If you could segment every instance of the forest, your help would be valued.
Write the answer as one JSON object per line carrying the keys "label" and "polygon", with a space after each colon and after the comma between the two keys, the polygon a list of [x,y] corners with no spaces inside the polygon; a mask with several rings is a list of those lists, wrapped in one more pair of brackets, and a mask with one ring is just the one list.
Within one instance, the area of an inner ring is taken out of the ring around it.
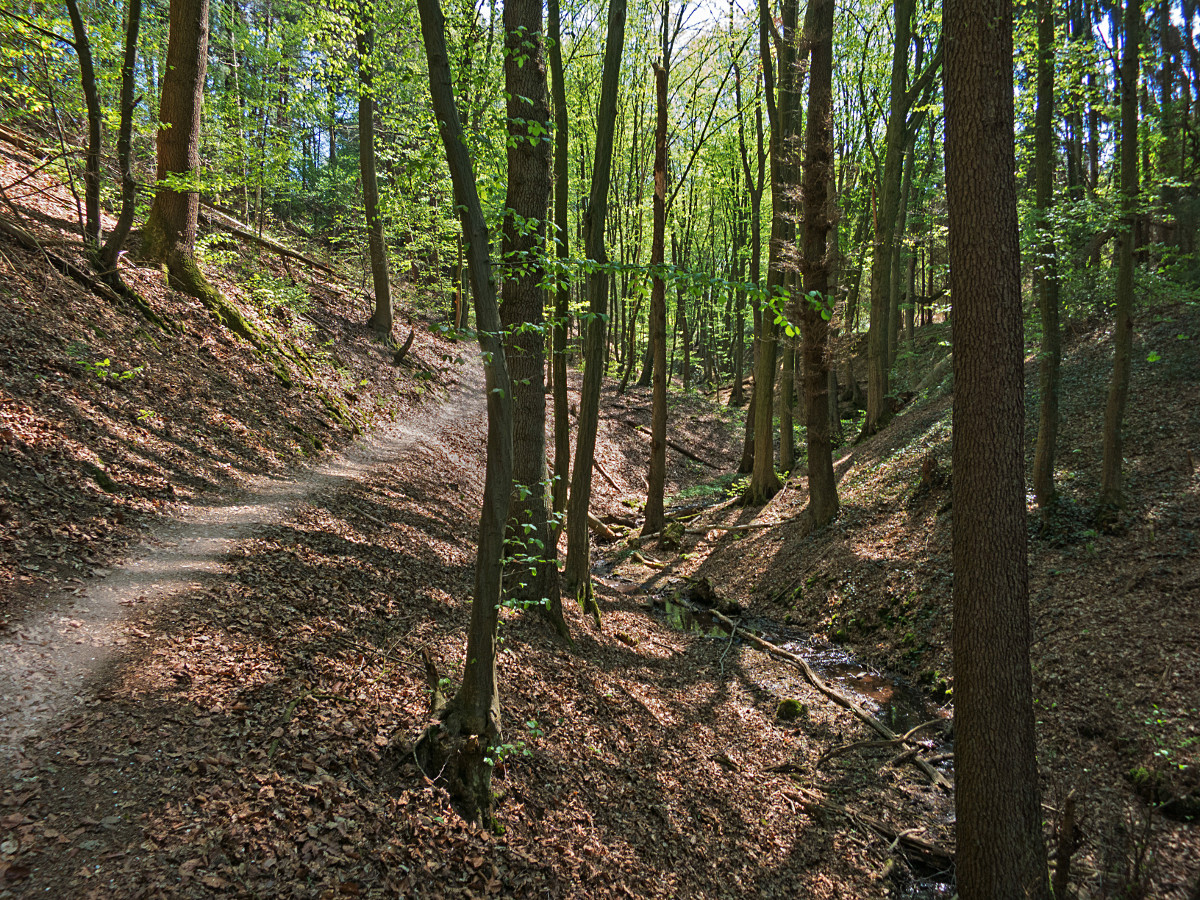
{"label": "forest", "polygon": [[0,899],[56,893],[69,897],[615,897],[1200,898],[1200,2],[1196,0],[545,0],[0,0]]}

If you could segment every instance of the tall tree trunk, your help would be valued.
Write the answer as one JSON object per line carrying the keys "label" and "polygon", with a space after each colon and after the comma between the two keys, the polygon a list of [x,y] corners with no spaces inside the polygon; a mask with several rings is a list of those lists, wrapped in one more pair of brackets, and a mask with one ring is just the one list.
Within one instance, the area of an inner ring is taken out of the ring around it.
{"label": "tall tree trunk", "polygon": [[1061,356],[1061,340],[1059,322],[1059,291],[1054,233],[1050,217],[1054,202],[1053,194],[1055,159],[1054,110],[1055,44],[1054,0],[1038,0],[1037,106],[1035,113],[1035,202],[1039,240],[1037,259],[1034,271],[1034,285],[1041,317],[1042,337],[1039,364],[1039,420],[1033,470],[1033,489],[1039,507],[1045,509],[1053,504],[1055,497],[1054,473],[1059,415],[1059,372]]}
{"label": "tall tree trunk", "polygon": [[[746,291],[740,287],[735,287],[733,297],[732,343],[730,356],[733,379],[728,405],[732,407],[741,407],[746,401],[743,383],[745,371],[745,321]],[[742,284],[745,267],[744,253],[746,242],[745,208],[739,191],[733,201],[735,220],[733,226],[731,280],[736,285]]]}
{"label": "tall tree trunk", "polygon": [[480,520],[474,590],[462,681],[458,691],[418,743],[418,755],[433,764],[425,770],[444,773],[451,787],[465,804],[468,817],[487,823],[491,814],[491,767],[485,761],[489,748],[498,744],[502,735],[496,665],[496,644],[505,528],[508,517],[513,466],[513,404],[489,255],[490,239],[477,192],[475,177],[454,97],[445,37],[445,23],[438,0],[417,0],[429,72],[431,98],[453,184],[456,204],[467,240],[468,263],[485,374],[488,421],[484,494]]}
{"label": "tall tree trunk", "polygon": [[374,51],[374,27],[372,10],[363,9],[355,30],[359,83],[358,123],[361,178],[375,299],[374,311],[368,322],[368,327],[384,335],[390,335],[394,324],[387,251],[380,208],[374,141],[373,55]]}
{"label": "tall tree trunk", "polygon": [[171,285],[212,305],[220,303],[216,292],[205,278],[194,258],[199,198],[198,191],[171,187],[170,181],[195,179],[199,162],[199,140],[209,29],[209,0],[174,0],[171,4],[166,70],[162,80],[162,92],[158,117],[161,124],[157,136],[157,190],[143,233],[142,253],[148,261],[167,264]]}
{"label": "tall tree trunk", "polygon": [[[556,555],[562,516],[566,508],[570,457],[570,431],[566,350],[570,303],[570,281],[561,273],[556,283],[554,303],[555,311],[553,326],[553,381],[555,454],[554,458],[553,509],[558,523],[554,530],[553,541]],[[561,21],[559,0],[548,0],[549,32],[548,50],[551,73],[551,85],[555,124],[554,143],[554,211],[556,256],[563,267],[569,258],[569,123],[561,49]]]}
{"label": "tall tree trunk", "polygon": [[834,0],[811,0],[808,21],[808,41],[810,49],[809,90],[803,189],[802,273],[804,297],[800,298],[801,352],[804,391],[809,508],[815,527],[826,525],[836,515],[838,507],[831,438],[831,405],[836,422],[836,398],[829,395],[831,369],[828,356],[829,322],[833,309],[830,236],[834,229],[829,196],[833,173],[832,92]]}
{"label": "tall tree trunk", "polygon": [[1138,155],[1138,80],[1141,13],[1139,0],[1127,0],[1124,18],[1124,43],[1120,73],[1121,95],[1121,186],[1123,223],[1118,239],[1113,372],[1108,395],[1104,425],[1100,499],[1103,519],[1111,523],[1122,503],[1122,426],[1127,401],[1132,357],[1134,248],[1139,186]]}
{"label": "tall tree trunk", "polygon": [[117,147],[119,168],[121,175],[121,206],[117,223],[105,242],[100,254],[101,266],[115,275],[116,262],[131,229],[136,209],[136,197],[137,187],[132,168],[132,116],[136,101],[134,95],[136,86],[135,69],[138,35],[140,24],[142,0],[129,0],[126,23],[126,31],[120,95],[120,121]]}
{"label": "tall tree trunk", "polygon": [[894,0],[894,41],[889,100],[889,113],[886,128],[883,167],[879,177],[878,214],[875,231],[871,275],[871,303],[868,333],[868,372],[867,411],[862,433],[870,435],[886,424],[887,408],[885,401],[889,391],[889,337],[891,320],[890,295],[896,222],[900,204],[907,117],[906,87],[912,16],[916,0]]}
{"label": "tall tree trunk", "polygon": [[[765,184],[766,151],[763,144],[762,109],[757,100],[755,108],[755,129],[756,145],[755,164],[753,172],[745,138],[745,129],[741,114],[741,68],[735,68],[735,96],[739,110],[738,123],[738,147],[750,202],[750,256],[748,280],[752,290],[751,295],[753,334],[751,345],[752,371],[757,379],[757,364],[761,334],[761,303],[759,297],[759,281],[761,273],[761,199]],[[753,382],[746,417],[742,456],[737,470],[739,474],[750,474],[753,470],[757,382]]]}
{"label": "tall tree trunk", "polygon": [[543,45],[541,0],[508,0],[503,7],[505,86],[507,101],[507,187],[502,246],[504,265],[501,323],[505,330],[505,354],[513,386],[513,491],[508,526],[510,596],[520,602],[540,605],[563,638],[569,635],[562,613],[557,554],[549,516],[549,496],[547,492],[544,311],[546,267],[542,261],[546,240],[546,221],[550,191],[550,145],[541,137],[550,130]]}
{"label": "tall tree trunk", "polygon": [[[760,50],[771,135],[770,148],[772,202],[772,222],[767,276],[755,373],[755,411],[754,462],[750,482],[742,500],[748,505],[763,505],[779,490],[780,482],[775,471],[773,428],[774,383],[777,351],[774,303],[785,282],[784,263],[785,244],[790,236],[788,197],[792,174],[791,156],[797,91],[796,48],[797,0],[782,0],[782,35],[777,45],[778,61],[777,77],[773,70],[769,35],[775,32],[766,0],[759,0]],[[773,95],[777,81],[778,103]]]}
{"label": "tall tree trunk", "polygon": [[948,245],[954,328],[953,469],[953,643],[956,752],[957,888],[963,900],[986,898],[1049,898],[1037,765],[1032,694],[1024,484],[1024,407],[1022,311],[1014,149],[1012,18],[1011,0],[946,0],[944,8],[947,202],[949,215]]}
{"label": "tall tree trunk", "polygon": [[97,261],[99,257],[101,231],[100,208],[100,165],[102,134],[101,112],[89,36],[76,0],[66,0],[74,38],[74,45],[80,64],[81,84],[86,106],[88,127],[88,139],[85,155],[84,181],[85,189],[85,212],[84,241],[88,255]]}
{"label": "tall tree trunk", "polygon": [[[795,341],[793,337],[785,334],[780,338],[782,345],[779,392],[779,469],[783,472],[791,473],[795,467],[795,425],[794,420],[795,402],[796,362]],[[794,274],[788,278],[789,283],[797,281]]]}
{"label": "tall tree trunk", "polygon": [[908,207],[911,200],[915,154],[915,136],[906,145],[900,193],[899,207],[891,245],[891,257],[888,292],[889,304],[887,343],[889,373],[895,368],[901,324],[901,311],[903,296],[902,287]]}
{"label": "tall tree trunk", "polygon": [[626,0],[610,0],[599,106],[597,113],[597,133],[590,195],[584,225],[586,258],[597,267],[587,278],[589,309],[585,345],[584,370],[578,421],[575,462],[572,474],[567,523],[568,548],[564,576],[567,589],[574,591],[585,610],[592,612],[599,626],[600,611],[593,595],[590,574],[590,552],[588,519],[603,367],[607,310],[608,264],[604,235],[615,133],[617,96],[626,17]]}
{"label": "tall tree trunk", "polygon": [[666,366],[666,285],[662,269],[665,258],[667,151],[667,96],[669,59],[664,58],[663,64],[653,63],[655,82],[656,112],[652,240],[650,262],[652,274],[650,316],[650,342],[653,354],[653,378],[651,444],[645,517],[642,534],[654,534],[662,530],[664,525],[664,495],[666,471]]}

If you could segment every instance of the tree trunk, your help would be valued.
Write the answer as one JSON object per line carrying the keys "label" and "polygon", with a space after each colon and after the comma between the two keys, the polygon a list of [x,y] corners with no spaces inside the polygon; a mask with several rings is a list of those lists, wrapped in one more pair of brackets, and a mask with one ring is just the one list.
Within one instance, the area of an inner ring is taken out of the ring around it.
{"label": "tree trunk", "polygon": [[167,265],[172,286],[213,305],[220,303],[218,295],[205,278],[194,258],[199,198],[196,190],[172,187],[170,182],[194,180],[199,163],[199,136],[207,55],[209,0],[175,0],[171,4],[166,70],[162,80],[162,91],[158,119],[162,123],[157,135],[157,190],[143,233],[142,253],[148,261]]}
{"label": "tree trunk", "polygon": [[120,122],[117,147],[119,168],[121,175],[121,207],[116,226],[109,235],[100,253],[101,264],[104,269],[115,273],[116,262],[131,229],[136,209],[136,195],[137,187],[132,168],[132,116],[135,103],[134,93],[136,85],[135,68],[138,36],[141,14],[141,0],[130,0],[127,13],[126,30],[120,97]]}
{"label": "tree trunk", "polygon": [[808,25],[808,43],[811,51],[809,101],[804,165],[802,269],[804,297],[800,298],[799,317],[802,335],[802,366],[810,513],[816,528],[825,525],[835,517],[838,507],[831,438],[831,405],[836,422],[836,393],[831,399],[828,352],[829,320],[833,310],[829,245],[833,224],[830,215],[830,189],[833,173],[832,98],[834,0],[811,0]]}
{"label": "tree trunk", "polygon": [[1122,502],[1122,426],[1128,394],[1132,356],[1134,247],[1139,187],[1138,156],[1138,78],[1141,11],[1139,0],[1127,0],[1124,14],[1125,32],[1120,76],[1121,92],[1121,183],[1123,224],[1118,237],[1115,323],[1114,328],[1114,362],[1105,415],[1101,480],[1101,518],[1110,526]]}
{"label": "tree trunk", "polygon": [[565,638],[569,635],[562,613],[557,554],[549,516],[545,436],[546,420],[544,348],[545,268],[542,255],[546,241],[546,221],[550,191],[550,145],[540,137],[550,130],[542,40],[543,29],[541,0],[508,0],[503,7],[505,84],[507,103],[507,186],[502,246],[505,267],[500,315],[505,334],[505,354],[513,387],[513,494],[508,521],[509,595],[522,604],[535,604],[545,610],[557,631]]}
{"label": "tree trunk", "polygon": [[[750,201],[750,257],[748,281],[752,289],[751,297],[753,330],[751,345],[752,370],[756,379],[761,333],[761,304],[758,291],[761,272],[761,200],[765,182],[765,168],[767,155],[763,145],[762,106],[756,102],[755,114],[756,164],[753,173],[745,139],[745,130],[741,114],[741,73],[738,67],[735,71],[735,97],[738,109],[738,147]],[[742,456],[738,468],[738,474],[750,474],[753,470],[757,383],[753,382],[747,411]]]}
{"label": "tree trunk", "polygon": [[1037,106],[1035,113],[1035,204],[1040,241],[1034,273],[1034,286],[1041,316],[1042,340],[1039,362],[1039,420],[1033,470],[1033,489],[1039,507],[1046,510],[1055,500],[1054,472],[1059,415],[1059,372],[1061,356],[1061,340],[1059,326],[1059,291],[1053,226],[1049,217],[1054,204],[1053,188],[1056,146],[1054,130],[1055,29],[1053,0],[1038,0]]}
{"label": "tree trunk", "polygon": [[512,389],[500,334],[501,326],[489,256],[490,240],[477,192],[475,177],[455,102],[445,38],[445,23],[438,0],[417,0],[429,71],[431,97],[454,188],[455,201],[467,240],[468,266],[472,284],[485,376],[488,417],[485,487],[480,521],[474,590],[462,681],[459,689],[418,743],[418,758],[424,757],[426,771],[444,772],[452,790],[464,805],[466,818],[486,823],[491,817],[491,766],[485,761],[489,748],[498,744],[502,735],[496,665],[496,633],[501,595],[501,578],[505,528],[508,517],[513,466],[513,414]]}
{"label": "tree trunk", "polygon": [[[560,274],[555,291],[555,314],[553,326],[553,378],[555,456],[554,460],[553,511],[558,522],[554,530],[553,539],[556,554],[562,516],[566,510],[570,455],[570,432],[566,349],[570,302],[570,284],[565,275]],[[563,267],[569,258],[569,124],[561,50],[561,28],[559,0],[548,0],[549,32],[549,53],[555,122],[554,177],[554,216],[556,236],[556,256]]]}
{"label": "tree trunk", "polygon": [[[754,402],[755,408],[754,463],[750,482],[742,500],[748,505],[761,505],[767,502],[781,487],[774,465],[773,417],[776,346],[775,302],[785,280],[783,254],[790,235],[788,197],[792,174],[791,156],[797,91],[795,58],[797,0],[782,0],[782,35],[777,47],[778,57],[777,79],[773,69],[769,35],[774,31],[766,0],[759,0],[760,49],[771,134],[770,148],[772,204],[772,221],[765,300],[763,306],[755,374]],[[778,80],[778,104],[773,93]]]}
{"label": "tree trunk", "polygon": [[100,208],[100,165],[102,134],[101,113],[89,36],[76,0],[66,0],[74,38],[74,44],[80,64],[81,82],[87,112],[88,140],[85,155],[84,183],[85,187],[85,213],[84,242],[88,255],[97,261],[99,257],[101,231]]}
{"label": "tree trunk", "polygon": [[[795,341],[793,337],[785,334],[780,338],[782,345],[779,393],[779,468],[782,472],[791,473],[795,467],[795,425],[794,420],[795,400],[796,364]],[[794,277],[789,277],[789,281],[794,281]]]}
{"label": "tree trunk", "polygon": [[656,113],[652,241],[650,262],[652,275],[650,315],[650,343],[653,354],[653,381],[651,445],[643,535],[661,532],[664,525],[664,495],[666,471],[666,365],[666,285],[662,270],[665,258],[667,152],[667,95],[669,59],[664,59],[663,64],[652,63],[655,81]]}
{"label": "tree trunk", "polygon": [[886,127],[883,167],[879,177],[878,215],[875,227],[871,277],[871,303],[868,333],[868,370],[867,413],[863,428],[863,434],[873,434],[886,423],[887,411],[885,399],[889,391],[889,374],[890,292],[896,222],[900,202],[906,132],[907,105],[905,101],[909,46],[911,42],[911,22],[916,0],[894,0],[894,39],[888,119]]}
{"label": "tree trunk", "polygon": [[390,335],[394,324],[387,251],[380,209],[374,142],[373,54],[374,50],[374,24],[369,10],[364,10],[355,28],[355,38],[358,63],[359,87],[358,120],[360,169],[375,299],[374,311],[368,322],[368,327],[384,335]]}
{"label": "tree trunk", "polygon": [[589,313],[585,343],[584,371],[578,421],[575,462],[572,474],[567,524],[568,547],[564,578],[567,589],[574,591],[586,611],[591,611],[599,625],[600,613],[592,592],[590,573],[590,551],[587,516],[589,509],[603,367],[608,278],[604,235],[615,132],[617,95],[626,16],[626,0],[610,0],[599,106],[596,120],[598,124],[590,195],[584,223],[586,258],[597,267],[587,278]]}
{"label": "tree trunk", "polygon": [[983,898],[1049,898],[1037,765],[1032,694],[1024,484],[1024,408],[1022,312],[1014,150],[1012,0],[946,0],[944,11],[947,204],[949,215],[948,245],[954,329],[953,466],[953,638],[955,729],[957,888],[963,900]]}

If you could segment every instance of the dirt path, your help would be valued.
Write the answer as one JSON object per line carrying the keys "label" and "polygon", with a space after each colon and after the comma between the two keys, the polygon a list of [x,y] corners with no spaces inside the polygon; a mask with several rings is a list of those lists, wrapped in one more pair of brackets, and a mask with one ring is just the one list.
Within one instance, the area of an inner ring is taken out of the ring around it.
{"label": "dirt path", "polygon": [[57,603],[0,638],[0,759],[18,751],[54,720],[88,701],[93,680],[130,640],[128,621],[134,608],[147,604],[160,604],[222,575],[231,549],[266,526],[287,520],[298,508],[392,464],[412,449],[436,444],[443,433],[483,414],[482,372],[472,367],[464,369],[446,397],[416,420],[391,423],[367,435],[352,446],[310,470],[298,472],[287,478],[255,478],[238,495],[219,498],[209,505],[187,507],[178,518],[147,533],[141,546],[126,563],[111,571],[101,570],[84,586],[63,594]]}

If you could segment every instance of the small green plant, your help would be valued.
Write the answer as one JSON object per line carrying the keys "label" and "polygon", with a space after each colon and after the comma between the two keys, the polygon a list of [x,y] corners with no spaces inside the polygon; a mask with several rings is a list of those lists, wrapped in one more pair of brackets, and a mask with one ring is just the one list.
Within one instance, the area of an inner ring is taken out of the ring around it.
{"label": "small green plant", "polygon": [[120,382],[132,380],[142,373],[144,366],[137,366],[128,370],[114,370],[109,357],[99,361],[90,361],[84,360],[80,362],[81,366],[100,381],[110,379]]}
{"label": "small green plant", "polygon": [[306,314],[311,306],[311,299],[305,287],[288,281],[256,273],[251,275],[247,282],[251,298],[268,312],[282,306],[297,314]]}

